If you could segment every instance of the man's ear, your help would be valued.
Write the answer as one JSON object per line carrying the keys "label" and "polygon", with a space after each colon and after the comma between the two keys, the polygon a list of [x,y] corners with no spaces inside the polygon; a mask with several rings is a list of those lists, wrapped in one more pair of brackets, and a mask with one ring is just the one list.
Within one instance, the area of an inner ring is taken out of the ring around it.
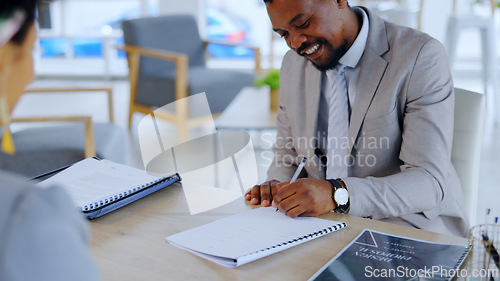
{"label": "man's ear", "polygon": [[339,9],[343,9],[347,7],[348,7],[348,0],[334,0],[337,4],[339,8]]}

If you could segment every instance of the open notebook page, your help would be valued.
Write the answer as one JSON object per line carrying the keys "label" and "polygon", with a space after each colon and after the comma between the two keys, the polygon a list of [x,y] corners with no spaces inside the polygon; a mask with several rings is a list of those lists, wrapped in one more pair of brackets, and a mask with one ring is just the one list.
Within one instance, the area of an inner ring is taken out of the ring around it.
{"label": "open notebook page", "polygon": [[255,209],[224,218],[213,222],[172,235],[165,239],[173,245],[202,256],[216,262],[218,258],[227,259],[230,263],[217,262],[228,267],[234,261],[234,267],[285,249],[307,241],[344,227],[345,223],[310,217],[303,217],[291,218],[280,212],[276,212],[274,208],[265,207]]}
{"label": "open notebook page", "polygon": [[132,189],[157,180],[159,178],[149,175],[145,171],[116,163],[108,160],[100,160],[93,158],[88,158],[76,163],[52,177],[45,180],[38,184],[43,187],[45,186],[58,185],[66,189],[75,203],[76,206],[81,207],[89,204]]}

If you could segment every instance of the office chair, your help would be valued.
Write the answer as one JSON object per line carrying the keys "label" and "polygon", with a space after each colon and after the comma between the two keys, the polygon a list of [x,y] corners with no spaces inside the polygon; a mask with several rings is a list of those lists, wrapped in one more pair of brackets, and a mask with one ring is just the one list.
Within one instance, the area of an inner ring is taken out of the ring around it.
{"label": "office chair", "polygon": [[54,93],[103,92],[108,95],[109,123],[92,123],[92,116],[40,116],[13,118],[10,123],[36,123],[31,126],[12,133],[16,150],[16,155],[0,154],[0,169],[17,173],[29,177],[33,177],[79,161],[85,158],[96,156],[122,163],[125,162],[126,138],[124,131],[114,124],[112,105],[112,89],[108,88],[35,88],[25,91],[35,94],[41,93],[48,94]]}
{"label": "office chair", "polygon": [[[359,5],[368,7],[381,16],[389,20],[401,25],[410,26],[414,27],[419,30],[421,29],[422,21],[422,13],[424,4],[424,0],[358,0]],[[414,25],[411,20],[416,16],[416,24]]]}
{"label": "office chair", "polygon": [[[124,34],[125,45],[121,47],[127,54],[129,66],[129,76],[131,87],[129,118],[129,128],[132,121],[132,114],[137,111],[146,114],[151,113],[154,109],[195,94],[205,91],[212,115],[222,112],[243,87],[253,85],[255,74],[232,70],[212,69],[207,68],[205,62],[205,54],[208,43],[220,43],[233,46],[242,44],[235,44],[202,40],[199,33],[196,21],[191,15],[169,15],[167,16],[149,17],[129,20],[125,20],[122,25]],[[175,111],[161,117],[168,121],[176,123],[179,131],[178,140],[184,142],[187,138],[187,129],[200,124],[205,120],[212,120],[212,116],[198,116],[195,106],[184,102],[176,104]],[[260,53],[259,48],[246,45],[254,50],[255,58],[255,72],[260,73]]]}
{"label": "office chair", "polygon": [[471,225],[475,224],[477,205],[479,172],[480,158],[483,130],[485,111],[485,97],[481,94],[461,89],[455,88],[455,103],[454,126],[454,133],[452,151],[452,161],[462,185],[465,202],[465,209],[468,215]]}

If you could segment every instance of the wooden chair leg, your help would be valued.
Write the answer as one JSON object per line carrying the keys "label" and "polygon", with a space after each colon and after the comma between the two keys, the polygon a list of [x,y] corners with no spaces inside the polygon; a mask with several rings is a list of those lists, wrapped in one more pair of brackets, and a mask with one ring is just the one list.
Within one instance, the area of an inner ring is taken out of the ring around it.
{"label": "wooden chair leg", "polygon": [[188,96],[188,72],[189,60],[187,56],[182,56],[184,57],[178,59],[176,63],[176,78],[175,82],[176,100],[175,108],[176,122],[178,129],[178,139],[179,143],[183,143],[187,140],[188,128],[189,111]]}
{"label": "wooden chair leg", "polygon": [[133,110],[131,109],[129,109],[128,122],[128,127],[130,131],[132,123]]}
{"label": "wooden chair leg", "polygon": [[187,126],[180,126],[179,124],[178,129],[178,143],[181,144],[187,141],[188,131],[188,130]]}
{"label": "wooden chair leg", "polygon": [[176,123],[178,131],[178,142],[181,143],[187,141],[188,137],[188,106],[189,108],[188,102],[188,98],[183,98],[176,101],[176,108],[175,106],[176,113]]}
{"label": "wooden chair leg", "polygon": [[129,114],[128,125],[129,129],[131,129],[132,121],[132,116],[135,110],[135,100],[137,88],[138,74],[139,69],[140,57],[138,54],[128,54],[129,70],[130,93]]}

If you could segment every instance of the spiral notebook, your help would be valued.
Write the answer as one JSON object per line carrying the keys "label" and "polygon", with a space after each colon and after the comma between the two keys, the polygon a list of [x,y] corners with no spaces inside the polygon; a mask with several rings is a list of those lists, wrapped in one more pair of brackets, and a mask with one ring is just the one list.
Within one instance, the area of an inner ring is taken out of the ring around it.
{"label": "spiral notebook", "polygon": [[466,259],[469,252],[467,245],[440,243],[432,242],[393,235],[372,230],[366,229],[353,241],[309,279],[309,281],[341,281],[350,280],[363,281],[383,279],[388,280],[451,280]]}
{"label": "spiral notebook", "polygon": [[50,177],[38,183],[39,186],[44,187],[55,185],[63,187],[69,194],[77,208],[81,210],[88,219],[93,219],[101,216],[122,207],[176,182],[182,180],[176,172],[163,177],[158,177],[150,175],[145,171],[103,159],[93,158],[87,158],[62,169]]}
{"label": "spiral notebook", "polygon": [[231,216],[194,228],[169,236],[165,238],[170,244],[224,266],[229,267],[236,267],[270,255],[330,233],[345,227],[346,223],[310,217],[303,217],[291,218],[280,212],[276,212],[274,208],[262,207]]}

